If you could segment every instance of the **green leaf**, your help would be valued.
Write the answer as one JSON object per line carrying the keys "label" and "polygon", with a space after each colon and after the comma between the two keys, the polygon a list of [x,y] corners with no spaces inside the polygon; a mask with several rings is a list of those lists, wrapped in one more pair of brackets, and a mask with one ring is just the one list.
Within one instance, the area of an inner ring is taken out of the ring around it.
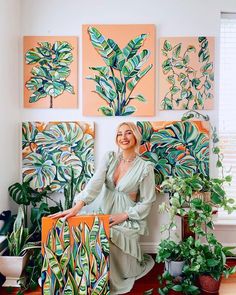
{"label": "green leaf", "polygon": [[136,111],[136,108],[133,106],[128,106],[124,107],[124,109],[122,110],[122,114],[120,115],[125,116],[130,115]]}
{"label": "green leaf", "polygon": [[150,51],[145,49],[139,54],[134,56],[127,61],[124,65],[122,69],[122,73],[126,78],[127,79],[134,77],[136,75],[143,65],[147,60],[150,54]]}
{"label": "green leaf", "polygon": [[115,42],[114,40],[110,39],[108,39],[107,42],[110,46],[116,53],[116,57],[113,65],[114,68],[119,70],[121,71],[124,65],[126,60],[125,61],[125,57],[123,53],[119,47]]}
{"label": "green leaf", "polygon": [[182,43],[180,43],[178,44],[173,47],[173,51],[172,54],[174,58],[178,59],[181,51],[182,45]]}
{"label": "green leaf", "polygon": [[208,91],[211,87],[211,84],[207,79],[204,84],[204,86]]}
{"label": "green leaf", "polygon": [[163,73],[166,74],[172,69],[172,60],[169,58],[163,62],[162,65]]}
{"label": "green leaf", "polygon": [[133,57],[141,47],[143,45],[144,41],[147,37],[147,34],[141,34],[129,42],[127,45],[123,50],[123,52],[127,60]]}
{"label": "green leaf", "polygon": [[153,66],[152,64],[150,65],[143,70],[139,72],[138,73],[131,81],[129,81],[127,85],[130,91],[131,89],[131,92],[142,78],[143,77],[145,76],[152,67]]}
{"label": "green leaf", "polygon": [[88,68],[99,72],[99,74],[107,80],[109,77],[109,68],[105,66],[104,67],[100,66],[102,67],[90,67]]}
{"label": "green leaf", "polygon": [[176,285],[172,287],[172,291],[173,290],[177,292],[181,292],[183,290],[181,285]]}
{"label": "green leaf", "polygon": [[192,79],[191,83],[192,81],[192,86],[196,89],[199,85],[201,83],[200,79],[196,78]]}
{"label": "green leaf", "polygon": [[44,84],[44,89],[47,94],[48,95],[54,97],[56,97],[60,95],[64,92],[65,87],[63,83],[62,82],[52,81],[54,82],[49,81],[48,82]]}
{"label": "green leaf", "polygon": [[47,95],[47,94],[44,90],[44,89],[39,90],[41,91],[35,91],[30,97],[29,102],[32,103],[36,102],[37,101],[42,98],[46,97]]}
{"label": "green leaf", "polygon": [[176,86],[174,86],[170,89],[172,94],[175,94],[181,90]]}
{"label": "green leaf", "polygon": [[132,97],[132,99],[136,99],[141,102],[146,102],[147,101],[145,97],[141,94],[139,94],[134,97]]}
{"label": "green leaf", "polygon": [[163,49],[166,51],[171,51],[172,49],[171,43],[167,40],[165,40],[163,45]]}
{"label": "green leaf", "polygon": [[114,116],[114,112],[112,108],[105,106],[107,107],[103,106],[101,108],[100,106],[98,110],[102,110],[100,111],[104,114],[102,115],[109,116]]}
{"label": "green leaf", "polygon": [[113,67],[116,59],[116,52],[108,43],[104,36],[94,27],[89,27],[88,30],[88,34],[89,32],[91,42],[94,47],[101,56],[107,65]]}
{"label": "green leaf", "polygon": [[175,63],[174,66],[175,67],[178,69],[180,69],[184,68],[184,65],[182,61],[179,61]]}
{"label": "green leaf", "polygon": [[64,86],[64,90],[72,94],[75,94],[74,89],[74,87],[67,81],[62,81],[62,83]]}
{"label": "green leaf", "polygon": [[192,45],[189,45],[187,49],[187,52],[196,52],[196,48]]}

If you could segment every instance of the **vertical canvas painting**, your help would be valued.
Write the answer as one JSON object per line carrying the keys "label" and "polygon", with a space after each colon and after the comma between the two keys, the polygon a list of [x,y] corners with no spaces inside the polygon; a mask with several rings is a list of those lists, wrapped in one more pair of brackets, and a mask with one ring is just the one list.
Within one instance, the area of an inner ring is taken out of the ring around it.
{"label": "vertical canvas painting", "polygon": [[77,53],[77,37],[60,36],[56,37],[48,36],[24,36],[24,108],[77,108],[78,84],[78,79],[77,70],[78,66]]}
{"label": "vertical canvas painting", "polygon": [[155,171],[156,185],[161,184],[165,176],[172,176],[189,177],[196,173],[200,173],[205,176],[209,176],[209,125],[207,122],[195,121],[175,121],[167,122],[169,121],[151,122],[148,121],[144,122],[136,122],[142,134],[142,140],[140,150],[140,155],[145,159],[154,163],[155,167]]}
{"label": "vertical canvas painting", "polygon": [[201,109],[213,109],[214,91],[214,37],[169,37],[160,39],[160,81],[159,85],[160,106],[162,110],[192,109],[196,110]]}
{"label": "vertical canvas painting", "polygon": [[92,176],[94,171],[94,124],[83,122],[23,122],[22,127],[22,165],[23,181],[28,182],[33,190],[41,191],[48,187],[53,191],[61,191],[65,186],[67,182],[71,180],[72,174],[77,184],[77,190],[81,191]]}
{"label": "vertical canvas painting", "polygon": [[155,80],[155,25],[83,25],[83,114],[87,116],[154,116]]}
{"label": "vertical canvas painting", "polygon": [[41,277],[42,279],[42,294],[46,295],[51,294],[99,294],[106,295],[110,294],[109,281],[109,215],[80,216],[69,218],[68,220],[58,219],[58,220],[47,217],[42,218],[42,246],[43,264]]}

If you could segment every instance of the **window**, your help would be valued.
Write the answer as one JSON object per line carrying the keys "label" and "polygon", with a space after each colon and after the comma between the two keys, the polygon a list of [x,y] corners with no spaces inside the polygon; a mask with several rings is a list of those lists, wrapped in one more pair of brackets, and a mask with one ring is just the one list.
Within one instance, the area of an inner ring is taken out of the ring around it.
{"label": "window", "polygon": [[[224,155],[223,163],[226,170],[231,168],[230,174],[234,177],[231,186],[225,187],[228,196],[236,199],[236,13],[222,13],[221,16],[220,48],[220,85],[219,108],[219,136],[221,144],[221,149]],[[220,212],[220,218],[234,219],[236,218],[236,214],[229,215],[223,212]]]}

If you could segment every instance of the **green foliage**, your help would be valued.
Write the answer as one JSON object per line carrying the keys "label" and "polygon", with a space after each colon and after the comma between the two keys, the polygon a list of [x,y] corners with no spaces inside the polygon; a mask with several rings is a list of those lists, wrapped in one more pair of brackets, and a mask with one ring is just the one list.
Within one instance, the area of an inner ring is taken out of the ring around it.
{"label": "green foliage", "polygon": [[[23,145],[24,149],[30,151],[23,157],[23,181],[28,182],[33,190],[41,191],[49,187],[51,191],[57,191],[62,190],[71,178],[71,167],[73,167],[75,177],[80,179],[79,183],[77,186],[78,191],[81,191],[84,186],[92,176],[93,172],[93,154],[94,140],[92,135],[86,132],[86,125],[70,122],[63,122],[55,124],[46,124],[41,129],[37,127],[37,123],[24,122],[22,128],[24,136]],[[34,144],[34,150],[30,147]]]}
{"label": "green foliage", "polygon": [[[167,93],[165,94],[161,104],[163,109],[170,110],[180,106],[184,109],[204,109],[205,101],[212,99],[213,95],[211,94],[214,78],[213,67],[213,63],[210,59],[210,55],[208,45],[208,41],[206,37],[198,37],[199,50],[190,44],[184,52],[181,43],[177,44],[172,44],[166,39],[163,45],[162,53],[165,58],[162,64],[162,70],[166,78],[170,85]],[[191,55],[197,51],[198,59],[200,64],[202,64],[199,75],[197,70],[191,67]]]}
{"label": "green foliage", "polygon": [[[69,234],[70,230],[68,222],[58,219],[54,227],[49,231],[46,243],[43,245],[44,249],[44,258],[42,272],[42,284],[43,294],[55,294],[58,292],[61,294],[86,294],[89,289],[91,290],[91,294],[109,294],[108,276],[109,268],[108,255],[109,257],[109,243],[102,222],[95,216],[92,228],[89,229],[85,222],[82,227],[72,227],[71,232],[74,242],[70,245],[70,238]],[[82,232],[84,232],[84,239],[82,239]]]}
{"label": "green foliage", "polygon": [[143,69],[143,66],[147,61],[151,51],[144,49],[140,52],[139,51],[148,35],[146,34],[142,34],[129,41],[123,50],[119,48],[115,41],[104,36],[94,27],[89,27],[88,31],[92,45],[105,62],[106,66],[102,66],[90,67],[91,70],[95,71],[95,75],[92,77],[87,77],[87,79],[92,80],[96,83],[95,92],[106,102],[106,106],[101,106],[98,110],[102,112],[103,115],[108,116],[126,116],[135,113],[136,109],[134,106],[129,105],[134,99],[144,103],[146,99],[141,93],[133,95],[133,91],[139,82],[151,69],[153,65],[151,64]]}
{"label": "green foliage", "polygon": [[141,156],[155,164],[155,169],[156,185],[160,185],[166,176],[172,175],[178,177],[190,177],[197,173],[200,173],[206,177],[209,175],[209,140],[208,135],[199,131],[197,125],[193,122],[176,122],[158,130],[153,130],[151,123],[145,122],[138,122],[137,125],[141,130],[142,136],[142,140],[141,144],[142,152]]}
{"label": "green foliage", "polygon": [[26,88],[33,92],[30,97],[29,102],[33,103],[45,97],[50,96],[50,108],[53,108],[53,100],[57,97],[61,95],[65,91],[74,94],[74,90],[72,85],[66,80],[70,74],[71,71],[69,67],[73,60],[72,47],[68,42],[64,41],[57,41],[53,44],[46,42],[38,42],[39,47],[34,47],[27,51],[25,56],[25,60],[26,64],[31,65],[38,64],[32,68],[31,73],[33,76],[26,83]]}
{"label": "green foliage", "polygon": [[29,233],[29,229],[24,227],[25,222],[24,219],[25,218],[24,213],[22,207],[19,207],[17,216],[13,226],[13,230],[9,236],[8,237],[8,245],[9,255],[12,256],[19,256],[23,254],[26,250],[37,248],[37,247],[40,248],[40,241],[39,243],[35,242],[30,242],[31,237],[32,239],[32,234]]}

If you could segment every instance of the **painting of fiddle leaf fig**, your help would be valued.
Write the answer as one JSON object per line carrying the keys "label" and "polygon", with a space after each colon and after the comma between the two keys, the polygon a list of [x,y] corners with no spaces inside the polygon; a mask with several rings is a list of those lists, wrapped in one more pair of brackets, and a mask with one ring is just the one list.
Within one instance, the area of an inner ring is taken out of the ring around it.
{"label": "painting of fiddle leaf fig", "polygon": [[98,216],[91,216],[75,217],[65,221],[60,219],[56,221],[47,217],[42,219],[42,244],[43,264],[41,276],[42,280],[42,294],[102,294],[106,295],[110,294],[109,277],[109,256],[110,252],[109,245],[109,215]]}
{"label": "painting of fiddle leaf fig", "polygon": [[137,115],[153,115],[154,107],[154,72],[153,68],[154,62],[154,26],[150,25],[137,25],[136,27],[127,25],[97,25],[95,26],[87,26],[84,29],[84,69],[84,78],[86,79],[84,89],[84,99],[85,115],[122,116]]}
{"label": "painting of fiddle leaf fig", "polygon": [[142,140],[140,149],[140,153],[143,158],[152,162],[155,164],[155,169],[156,185],[161,184],[165,176],[172,176],[189,177],[196,173],[199,173],[205,176],[209,176],[209,125],[205,122],[196,121],[186,122],[179,121],[173,122],[136,122],[142,134]]}
{"label": "painting of fiddle leaf fig", "polygon": [[41,122],[24,122],[22,125],[22,163],[23,181],[29,182],[32,189],[40,191],[49,186],[52,191],[61,191],[73,177],[77,184],[77,190],[81,191],[92,176],[94,171],[94,129],[93,125],[83,122],[51,122],[47,123]]}
{"label": "painting of fiddle leaf fig", "polygon": [[174,37],[172,38],[162,38],[160,46],[161,52],[160,92],[161,104],[161,109],[165,110],[184,109],[192,109],[196,110],[203,109],[210,109],[213,107],[214,89],[214,37]]}
{"label": "painting of fiddle leaf fig", "polygon": [[77,43],[75,37],[24,37],[24,77],[25,87],[24,89],[25,107],[29,107],[66,108],[76,107],[77,77],[77,70],[76,66],[77,60]]}

